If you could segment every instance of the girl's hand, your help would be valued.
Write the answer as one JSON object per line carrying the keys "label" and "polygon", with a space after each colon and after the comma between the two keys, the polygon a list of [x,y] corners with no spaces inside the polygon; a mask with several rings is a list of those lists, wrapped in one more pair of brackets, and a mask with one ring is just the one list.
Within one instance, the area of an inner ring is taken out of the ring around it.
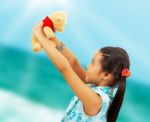
{"label": "girl's hand", "polygon": [[42,40],[46,38],[43,33],[42,28],[42,22],[38,23],[33,27],[33,33],[37,40],[41,43]]}

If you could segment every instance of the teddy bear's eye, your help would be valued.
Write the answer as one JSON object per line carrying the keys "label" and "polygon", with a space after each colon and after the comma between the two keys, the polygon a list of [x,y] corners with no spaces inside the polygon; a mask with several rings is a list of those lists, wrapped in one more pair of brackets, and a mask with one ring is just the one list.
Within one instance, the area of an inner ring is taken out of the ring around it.
{"label": "teddy bear's eye", "polygon": [[61,19],[63,18],[59,17],[57,18],[57,22],[61,22],[63,20]]}

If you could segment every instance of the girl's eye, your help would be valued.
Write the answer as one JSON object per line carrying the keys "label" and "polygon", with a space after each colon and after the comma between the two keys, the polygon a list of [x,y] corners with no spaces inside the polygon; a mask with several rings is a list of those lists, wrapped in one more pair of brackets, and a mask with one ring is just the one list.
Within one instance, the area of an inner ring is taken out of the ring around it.
{"label": "girl's eye", "polygon": [[94,62],[93,58],[91,61],[92,65]]}

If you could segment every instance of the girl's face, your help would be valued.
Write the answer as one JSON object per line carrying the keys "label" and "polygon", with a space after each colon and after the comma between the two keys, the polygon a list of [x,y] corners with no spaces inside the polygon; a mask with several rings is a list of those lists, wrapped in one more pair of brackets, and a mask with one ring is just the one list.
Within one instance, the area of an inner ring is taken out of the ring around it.
{"label": "girl's face", "polygon": [[95,85],[99,84],[99,83],[102,79],[105,73],[102,71],[102,67],[100,61],[101,59],[102,61],[103,56],[101,52],[96,52],[90,63],[87,67],[86,75],[85,82],[92,84],[96,84]]}

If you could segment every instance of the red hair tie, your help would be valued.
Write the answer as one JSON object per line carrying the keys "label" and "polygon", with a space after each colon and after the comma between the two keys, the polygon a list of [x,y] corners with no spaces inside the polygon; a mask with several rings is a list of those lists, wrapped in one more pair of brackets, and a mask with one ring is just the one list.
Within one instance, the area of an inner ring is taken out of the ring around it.
{"label": "red hair tie", "polygon": [[132,74],[131,73],[127,68],[124,68],[121,72],[121,76],[124,77],[128,77]]}

